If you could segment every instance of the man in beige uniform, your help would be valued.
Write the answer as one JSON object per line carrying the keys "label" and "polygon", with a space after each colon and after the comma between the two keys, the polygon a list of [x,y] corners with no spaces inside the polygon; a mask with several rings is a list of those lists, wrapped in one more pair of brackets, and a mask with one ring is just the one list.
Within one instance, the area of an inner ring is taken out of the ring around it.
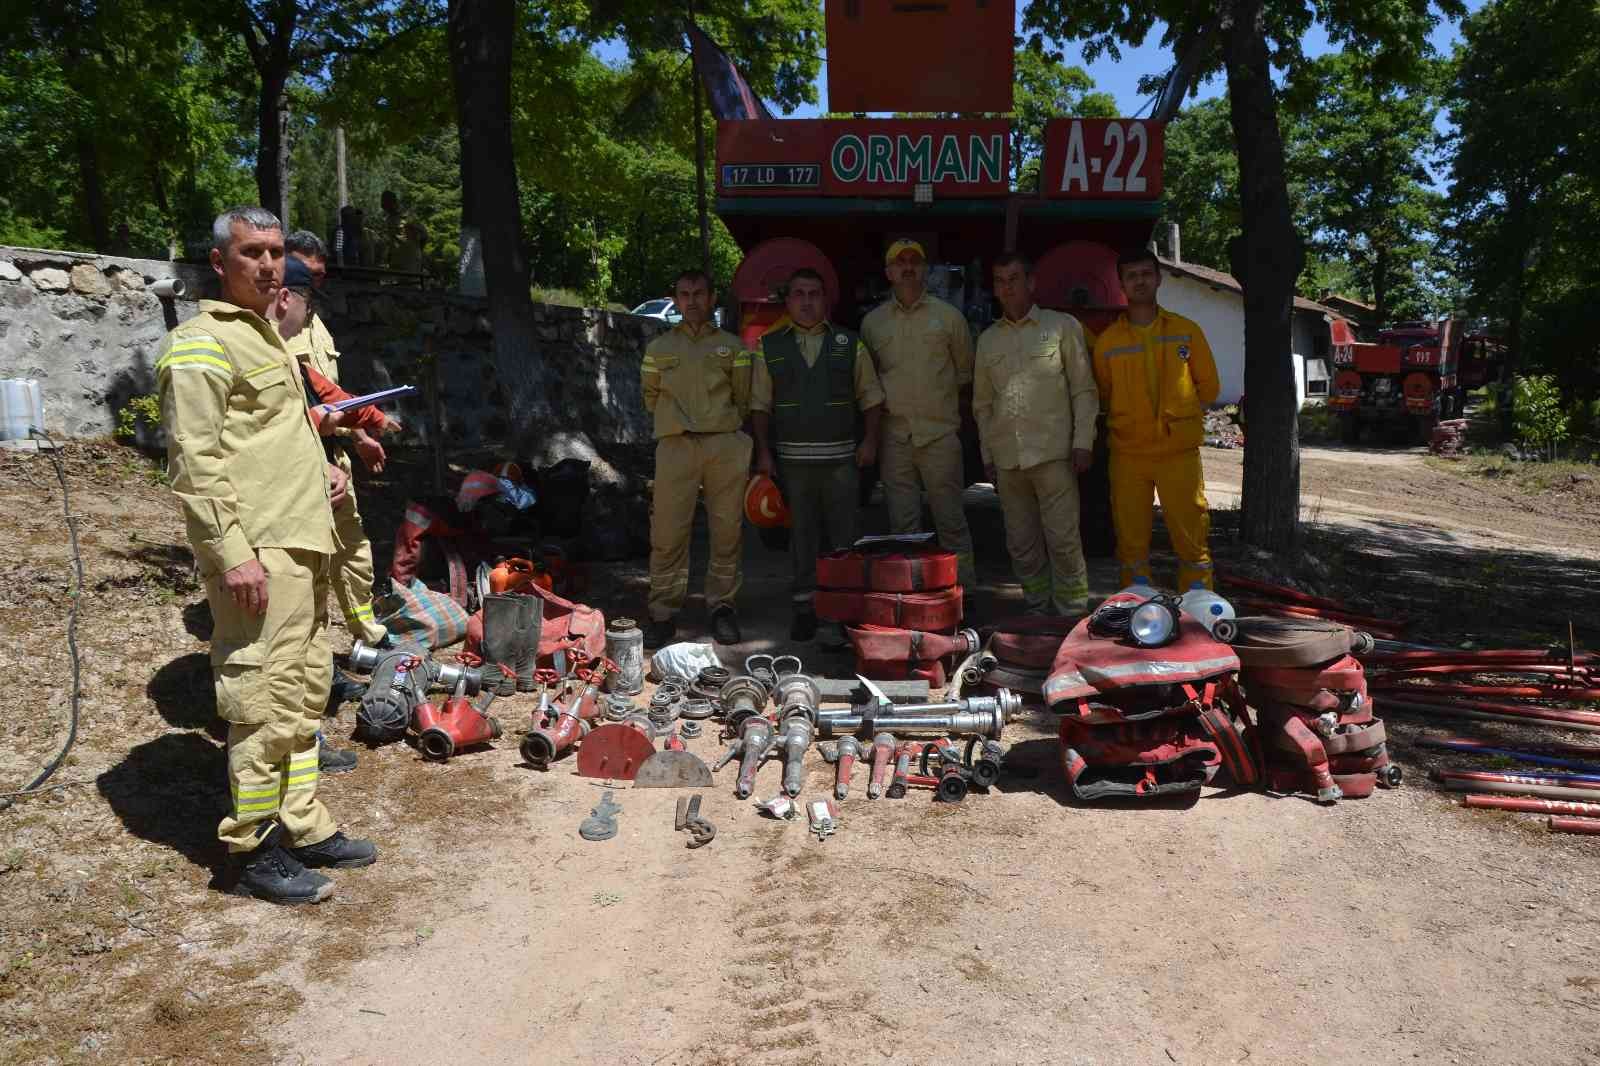
{"label": "man in beige uniform", "polygon": [[284,275],[282,226],[270,212],[254,207],[232,209],[215,220],[211,262],[222,283],[222,300],[201,300],[199,314],[169,333],[155,367],[164,423],[169,435],[169,479],[181,504],[214,619],[211,654],[218,712],[229,723],[228,764],[233,803],[217,832],[234,857],[233,892],[283,903],[318,902],[332,893],[331,881],[303,866],[360,866],[376,860],[372,844],[344,837],[317,796],[319,727],[331,676],[324,607],[328,557],[333,547],[331,506],[343,502],[344,473],[327,463],[308,416],[296,362],[265,318]]}
{"label": "man in beige uniform", "polygon": [[689,544],[696,501],[703,487],[710,537],[706,590],[715,641],[722,644],[739,644],[741,635],[734,606],[741,582],[742,495],[748,479],[752,442],[740,429],[750,409],[751,357],[736,337],[717,328],[710,320],[716,292],[704,272],[689,269],[676,279],[672,294],[683,321],[648,345],[640,370],[644,405],[653,415],[657,450],[652,504],[649,611],[652,620],[643,637],[646,648],[670,643],[676,632],[674,619],[688,593]]}
{"label": "man in beige uniform", "polygon": [[1009,553],[1029,611],[1078,615],[1086,611],[1088,591],[1086,566],[1079,531],[1078,475],[1091,466],[1099,398],[1083,329],[1074,316],[1037,307],[1031,264],[1016,252],[998,256],[993,266],[994,293],[1004,314],[979,337],[974,378],[974,413],[978,423],[985,466],[1000,495]]}
{"label": "man in beige uniform", "polygon": [[922,498],[925,492],[941,546],[958,556],[960,583],[970,588],[976,584],[972,544],[962,504],[965,483],[960,439],[960,391],[972,385],[973,349],[967,322],[959,310],[925,291],[927,267],[922,247],[916,241],[898,240],[886,252],[886,273],[893,287],[893,296],[864,316],[860,332],[875,361],[886,397],[880,465],[892,533],[912,533],[921,528]]}
{"label": "man in beige uniform", "polygon": [[[344,503],[334,511],[334,547],[331,583],[351,633],[369,645],[383,646],[390,634],[375,618],[372,600],[374,569],[371,545],[364,530],[352,479]],[[289,352],[338,385],[339,381],[339,354],[330,332],[314,308],[304,329],[286,341]],[[290,234],[285,241],[287,254],[304,262],[318,288],[326,278],[326,249],[316,234],[302,230]],[[363,430],[341,428],[335,432],[341,443],[347,441],[356,449],[369,473],[381,473],[387,458],[382,445]],[[348,478],[353,468],[348,450],[341,446],[333,449],[333,460]],[[400,429],[398,422],[389,417],[390,432]]]}

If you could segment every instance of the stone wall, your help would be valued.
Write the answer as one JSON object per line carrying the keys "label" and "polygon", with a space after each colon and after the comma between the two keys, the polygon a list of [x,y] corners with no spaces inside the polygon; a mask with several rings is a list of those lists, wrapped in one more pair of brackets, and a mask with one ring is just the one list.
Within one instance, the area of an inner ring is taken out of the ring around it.
{"label": "stone wall", "polygon": [[[428,394],[436,359],[443,432],[452,448],[491,448],[546,464],[572,455],[595,462],[598,485],[634,482],[647,471],[651,433],[640,395],[639,368],[645,343],[665,328],[663,323],[626,314],[553,306],[535,306],[534,349],[496,365],[484,301],[446,292],[333,280],[321,311],[340,347],[343,384],[354,393],[395,384],[415,384],[423,391],[398,411],[413,442],[429,443],[432,430]],[[44,396],[46,431],[64,438],[102,437],[116,429],[118,412],[130,398],[155,392],[154,366],[165,331],[196,313],[198,298],[216,295],[216,278],[208,266],[0,246],[0,378],[37,378]],[[511,409],[506,374],[537,385],[519,419]],[[189,290],[183,299],[158,299],[149,286],[167,277],[183,279]],[[530,427],[513,439],[513,425]]]}

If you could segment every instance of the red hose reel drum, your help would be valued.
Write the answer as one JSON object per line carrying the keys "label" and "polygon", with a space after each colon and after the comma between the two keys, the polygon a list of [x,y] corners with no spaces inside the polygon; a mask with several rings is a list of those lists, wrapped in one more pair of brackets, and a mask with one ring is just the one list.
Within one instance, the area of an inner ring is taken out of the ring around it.
{"label": "red hose reel drum", "polygon": [[772,304],[777,294],[796,270],[806,267],[816,270],[822,277],[829,311],[837,306],[840,291],[837,273],[828,258],[811,242],[791,237],[779,237],[763,241],[748,251],[735,272],[731,285],[732,292],[742,312],[757,304]]}
{"label": "red hose reel drum", "polygon": [[1101,309],[1126,307],[1126,301],[1117,272],[1118,252],[1103,243],[1087,241],[1069,241],[1052,249],[1039,260],[1034,270],[1036,302],[1041,306],[1069,310],[1080,307]]}

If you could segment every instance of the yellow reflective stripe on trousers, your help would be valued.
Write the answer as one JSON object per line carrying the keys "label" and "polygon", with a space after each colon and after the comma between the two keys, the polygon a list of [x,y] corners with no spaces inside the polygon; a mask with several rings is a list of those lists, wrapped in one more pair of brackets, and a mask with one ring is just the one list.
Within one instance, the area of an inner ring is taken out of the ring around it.
{"label": "yellow reflective stripe on trousers", "polygon": [[297,789],[315,786],[318,775],[319,752],[313,751],[312,753],[296,756],[291,759],[285,781],[285,789]]}
{"label": "yellow reflective stripe on trousers", "polygon": [[237,789],[233,790],[233,804],[236,815],[261,811],[272,811],[277,809],[280,803],[281,790],[277,785],[269,788]]}

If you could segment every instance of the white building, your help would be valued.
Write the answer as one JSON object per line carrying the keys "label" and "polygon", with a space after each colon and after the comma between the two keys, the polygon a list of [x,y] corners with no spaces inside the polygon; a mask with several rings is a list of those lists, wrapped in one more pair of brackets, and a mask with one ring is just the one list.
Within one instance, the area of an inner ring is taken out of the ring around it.
{"label": "white building", "polygon": [[[1215,357],[1221,384],[1218,403],[1236,403],[1244,391],[1244,312],[1241,285],[1232,275],[1194,264],[1161,257],[1162,281],[1157,300],[1162,307],[1194,320],[1203,330]],[[1329,380],[1329,316],[1341,317],[1336,310],[1297,296],[1294,301],[1292,328],[1292,347],[1299,403],[1325,399]]]}

